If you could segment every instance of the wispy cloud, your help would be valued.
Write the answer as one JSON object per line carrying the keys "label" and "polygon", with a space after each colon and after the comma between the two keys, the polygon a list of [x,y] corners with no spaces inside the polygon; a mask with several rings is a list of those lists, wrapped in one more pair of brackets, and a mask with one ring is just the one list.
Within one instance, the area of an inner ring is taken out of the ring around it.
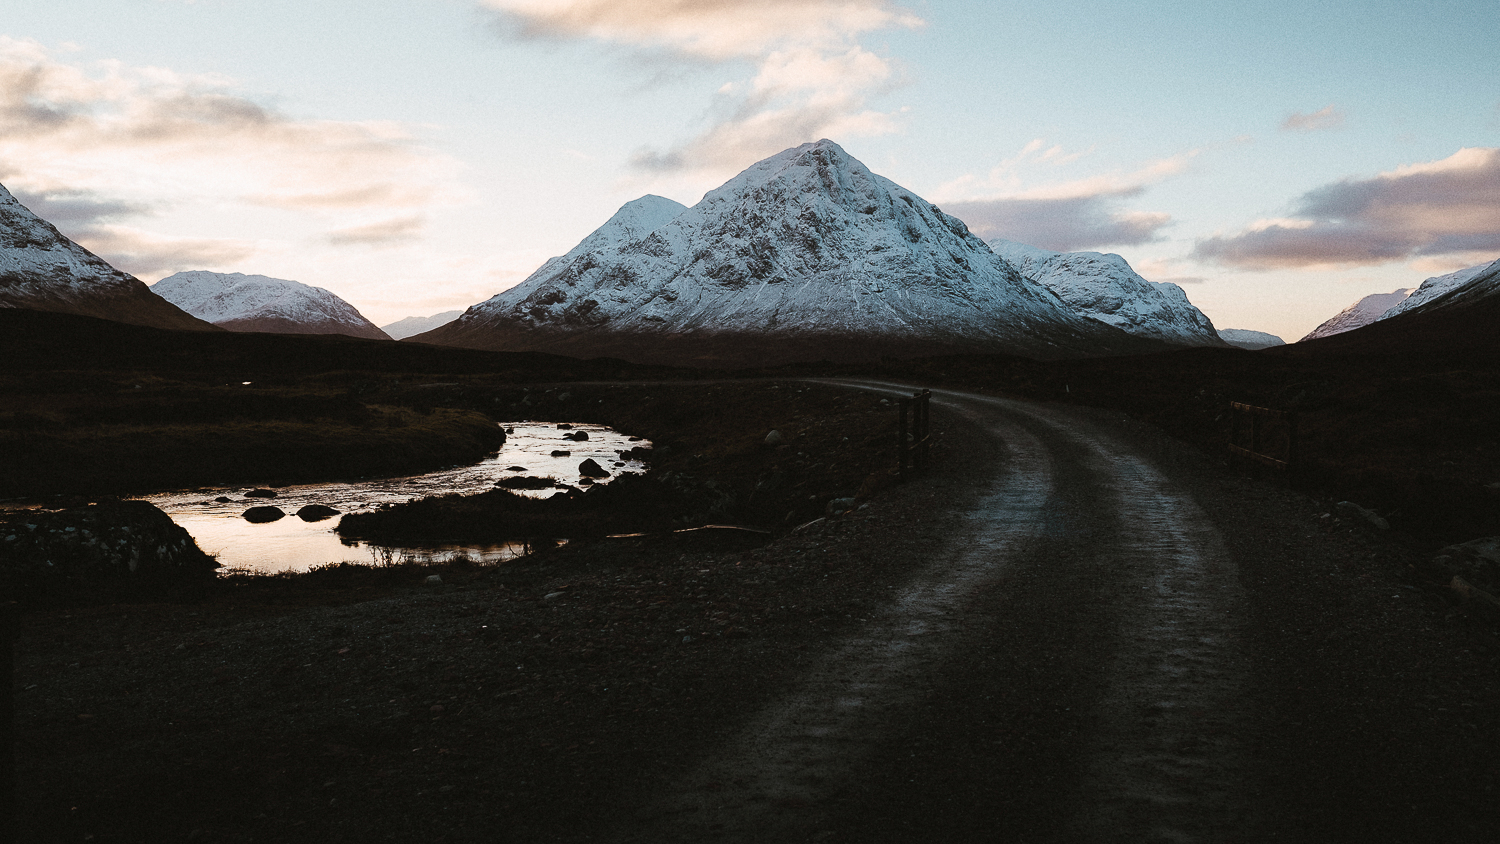
{"label": "wispy cloud", "polygon": [[1301,197],[1290,217],[1261,220],[1239,233],[1205,239],[1196,245],[1195,256],[1231,265],[1258,270],[1319,265],[1368,265],[1419,257],[1465,254],[1500,254],[1500,148],[1466,148],[1442,160],[1403,166],[1368,179],[1348,179],[1314,189]]}
{"label": "wispy cloud", "polygon": [[1341,127],[1345,120],[1345,113],[1330,104],[1319,110],[1309,113],[1293,113],[1286,118],[1280,126],[1280,130],[1287,131],[1305,132],[1334,129]]}
{"label": "wispy cloud", "polygon": [[99,223],[119,223],[172,213],[216,212],[235,207],[269,207],[311,214],[310,227],[332,232],[361,225],[374,214],[416,216],[459,195],[455,162],[422,146],[405,127],[391,123],[297,119],[235,92],[230,80],[108,61],[79,65],[37,43],[0,37],[0,179],[40,214],[117,266],[162,266],[161,252],[176,243],[187,257],[226,256],[250,241],[231,248],[214,239],[161,237],[147,249],[123,235],[108,235]]}
{"label": "wispy cloud", "polygon": [[352,245],[383,246],[412,241],[419,238],[425,225],[424,219],[419,216],[412,216],[339,229],[326,234],[326,240],[333,245],[344,246]]}
{"label": "wispy cloud", "polygon": [[1120,200],[1130,195],[1100,195],[1052,199],[998,199],[981,201],[945,203],[943,210],[964,220],[975,233],[986,239],[1003,238],[1057,251],[1073,251],[1111,245],[1137,245],[1157,239],[1159,231],[1172,222],[1169,214],[1131,211],[1119,207]]}
{"label": "wispy cloud", "polygon": [[1000,237],[1058,251],[1070,251],[1109,246],[1138,245],[1159,239],[1162,230],[1172,223],[1170,214],[1129,209],[1127,203],[1143,195],[1150,186],[1188,170],[1199,149],[1148,162],[1131,169],[1121,169],[1079,178],[1058,178],[1073,165],[1088,158],[1093,150],[1071,151],[1036,138],[1014,155],[1003,160],[983,176],[965,176],[947,183],[938,190],[944,210],[963,219],[975,233],[987,239]]}
{"label": "wispy cloud", "polygon": [[252,242],[227,238],[197,238],[169,237],[130,227],[115,225],[89,225],[77,230],[71,237],[92,252],[106,258],[112,266],[138,276],[157,277],[188,269],[223,269],[242,261],[255,252],[257,246]]}
{"label": "wispy cloud", "polygon": [[646,171],[738,168],[789,146],[823,137],[844,138],[885,134],[899,127],[899,112],[883,112],[870,106],[871,97],[900,83],[900,73],[890,60],[861,46],[859,37],[878,30],[921,27],[921,18],[887,0],[480,0],[520,36],[591,40],[698,62],[748,62],[755,68],[751,78],[721,86],[710,109],[716,116],[709,126],[692,138],[670,147],[639,150],[632,162]]}

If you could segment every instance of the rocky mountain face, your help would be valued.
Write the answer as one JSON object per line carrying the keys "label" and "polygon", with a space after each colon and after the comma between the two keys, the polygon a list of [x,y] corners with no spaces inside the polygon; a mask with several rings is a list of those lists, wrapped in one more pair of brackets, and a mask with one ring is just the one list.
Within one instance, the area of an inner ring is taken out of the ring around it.
{"label": "rocky mountain face", "polygon": [[460,319],[412,340],[495,350],[537,350],[582,357],[613,356],[641,362],[739,366],[811,359],[866,360],[882,356],[969,352],[1002,352],[1044,358],[1133,353],[1163,348],[1163,344],[1076,313],[1047,288],[1027,280],[955,218],[867,168],[829,140],[796,147],[755,164],[689,208],[655,196],[633,201],[566,255],[551,259],[521,284],[469,309]]}
{"label": "rocky mountain face", "polygon": [[1249,350],[1256,350],[1278,346],[1286,345],[1284,340],[1278,336],[1269,333],[1244,329],[1219,329],[1218,334],[1221,339],[1230,345]]}
{"label": "rocky mountain face", "polygon": [[381,330],[392,339],[399,340],[437,328],[450,322],[462,315],[463,311],[454,310],[424,317],[411,316],[385,326],[380,326]]}
{"label": "rocky mountain face", "polygon": [[1374,294],[1364,297],[1320,325],[1301,339],[1305,341],[1330,336],[1363,327],[1379,319],[1386,313],[1406,300],[1412,291],[1408,288],[1402,288],[1387,294]]}
{"label": "rocky mountain face", "polygon": [[1136,273],[1121,255],[1092,252],[1057,253],[1002,238],[987,242],[992,250],[1011,264],[1028,280],[1045,286],[1078,313],[1114,326],[1133,335],[1187,346],[1220,346],[1224,344],[1209,318],[1191,303],[1182,288],[1175,284],[1150,282]]}
{"label": "rocky mountain face", "polygon": [[1500,295],[1500,259],[1445,275],[1429,278],[1405,299],[1380,315],[1379,319],[1383,320],[1410,313],[1429,313],[1440,309],[1471,304]]}
{"label": "rocky mountain face", "polygon": [[0,184],[0,307],[76,314],[153,327],[175,329],[212,330],[211,326],[155,295],[142,281],[113,267],[74,242],[23,206],[4,186]]}
{"label": "rocky mountain face", "polygon": [[369,339],[390,339],[386,333],[365,318],[353,306],[328,290],[293,281],[257,275],[187,270],[157,281],[151,289],[163,298],[196,317],[230,331],[299,334],[340,334]]}

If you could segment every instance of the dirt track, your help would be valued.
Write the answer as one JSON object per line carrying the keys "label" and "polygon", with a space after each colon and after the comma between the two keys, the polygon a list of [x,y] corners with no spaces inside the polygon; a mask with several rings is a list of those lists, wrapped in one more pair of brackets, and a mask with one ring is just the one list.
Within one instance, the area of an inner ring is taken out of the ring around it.
{"label": "dirt track", "polygon": [[[988,483],[960,528],[868,619],[809,663],[788,693],[750,719],[723,751],[698,765],[619,838],[635,841],[1046,841],[1481,840],[1495,818],[1495,677],[1452,677],[1453,661],[1482,672],[1495,653],[1446,653],[1430,636],[1436,604],[1366,574],[1362,598],[1380,607],[1341,632],[1338,623],[1349,608],[1325,607],[1311,617],[1295,614],[1300,601],[1285,593],[1338,577],[1339,559],[1318,559],[1325,533],[1271,521],[1261,500],[1248,507],[1198,455],[1124,426],[1118,416],[954,392],[937,392],[933,403],[970,421],[993,446]],[[1489,703],[1486,727],[1468,720]],[[1283,507],[1297,497],[1269,492]]]}

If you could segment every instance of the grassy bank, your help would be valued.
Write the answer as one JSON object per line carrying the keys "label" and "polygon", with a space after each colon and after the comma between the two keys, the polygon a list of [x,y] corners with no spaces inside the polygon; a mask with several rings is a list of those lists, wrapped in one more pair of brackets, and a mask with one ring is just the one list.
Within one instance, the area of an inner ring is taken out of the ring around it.
{"label": "grassy bank", "polygon": [[12,382],[0,418],[0,497],[26,497],[56,494],[128,494],[155,489],[234,484],[281,484],[351,477],[413,473],[477,459],[500,446],[502,434],[492,419],[476,410],[366,404],[346,394],[305,389],[208,386],[166,381],[144,384],[96,380],[85,387],[28,392]]}

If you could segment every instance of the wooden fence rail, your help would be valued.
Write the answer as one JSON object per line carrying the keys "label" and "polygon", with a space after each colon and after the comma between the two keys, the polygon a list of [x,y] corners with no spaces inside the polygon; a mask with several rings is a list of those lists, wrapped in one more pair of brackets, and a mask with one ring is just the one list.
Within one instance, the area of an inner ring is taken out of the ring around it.
{"label": "wooden fence rail", "polygon": [[[903,481],[912,475],[925,471],[928,463],[930,443],[929,410],[931,391],[925,389],[910,396],[898,399],[899,416],[898,433],[898,464],[899,476]],[[912,421],[908,429],[908,415]]]}
{"label": "wooden fence rail", "polygon": [[1231,428],[1228,446],[1231,457],[1270,467],[1289,477],[1298,466],[1298,421],[1295,412],[1277,410],[1236,402],[1230,402]]}

